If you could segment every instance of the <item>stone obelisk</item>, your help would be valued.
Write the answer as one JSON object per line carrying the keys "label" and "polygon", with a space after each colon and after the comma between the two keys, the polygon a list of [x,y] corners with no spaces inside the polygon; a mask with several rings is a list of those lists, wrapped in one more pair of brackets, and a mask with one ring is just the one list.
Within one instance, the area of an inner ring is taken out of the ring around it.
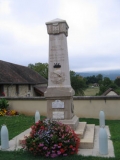
{"label": "stone obelisk", "polygon": [[71,86],[70,80],[69,65],[68,53],[67,42],[68,30],[69,26],[65,20],[58,19],[56,19],[46,23],[47,27],[47,31],[49,35],[49,62],[48,81],[48,87],[46,93],[45,91],[45,96],[47,100],[47,118],[61,121],[62,123],[70,125],[74,130],[77,128],[79,122],[78,117],[74,115],[74,110],[73,99],[74,91]]}

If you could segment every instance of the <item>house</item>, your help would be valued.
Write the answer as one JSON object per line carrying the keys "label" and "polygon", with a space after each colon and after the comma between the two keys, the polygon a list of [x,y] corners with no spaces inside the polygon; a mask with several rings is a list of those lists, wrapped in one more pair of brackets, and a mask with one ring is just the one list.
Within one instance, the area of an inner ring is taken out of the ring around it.
{"label": "house", "polygon": [[94,83],[93,86],[95,87],[99,87],[99,84],[98,83]]}
{"label": "house", "polygon": [[20,65],[7,62],[0,60],[0,96],[13,97],[18,97],[35,96],[44,96],[44,92],[47,88],[47,80],[39,74],[31,69],[25,66]]}
{"label": "house", "polygon": [[110,88],[109,89],[105,91],[102,95],[103,96],[114,96],[119,95],[113,90],[115,89]]}

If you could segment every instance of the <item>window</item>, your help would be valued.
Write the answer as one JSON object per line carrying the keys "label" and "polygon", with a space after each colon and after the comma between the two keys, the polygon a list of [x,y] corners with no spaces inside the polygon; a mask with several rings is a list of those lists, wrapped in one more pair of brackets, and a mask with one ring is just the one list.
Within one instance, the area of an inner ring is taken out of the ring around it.
{"label": "window", "polygon": [[31,85],[29,83],[28,87],[28,91],[31,91]]}
{"label": "window", "polygon": [[0,85],[0,96],[5,96],[4,91],[4,86],[2,85]]}
{"label": "window", "polygon": [[19,92],[19,85],[16,85],[16,93],[18,96]]}

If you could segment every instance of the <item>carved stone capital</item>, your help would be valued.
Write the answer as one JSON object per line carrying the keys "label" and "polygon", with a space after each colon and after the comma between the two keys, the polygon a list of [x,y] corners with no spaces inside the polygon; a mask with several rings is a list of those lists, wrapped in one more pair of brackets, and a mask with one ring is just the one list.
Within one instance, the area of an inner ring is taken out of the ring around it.
{"label": "carved stone capital", "polygon": [[56,19],[52,21],[46,23],[47,27],[47,30],[48,34],[54,34],[52,35],[63,33],[67,36],[68,36],[68,28],[69,28],[65,20]]}

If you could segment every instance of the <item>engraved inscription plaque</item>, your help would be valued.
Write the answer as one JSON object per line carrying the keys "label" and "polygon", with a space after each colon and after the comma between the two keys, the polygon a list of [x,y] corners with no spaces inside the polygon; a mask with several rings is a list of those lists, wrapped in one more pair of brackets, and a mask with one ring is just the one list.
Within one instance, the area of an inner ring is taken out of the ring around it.
{"label": "engraved inscription plaque", "polygon": [[53,119],[64,119],[64,112],[58,112],[60,111],[56,112],[58,111],[54,112],[53,113]]}
{"label": "engraved inscription plaque", "polygon": [[59,100],[54,100],[56,101],[52,102],[52,108],[64,108],[64,102],[63,102]]}

